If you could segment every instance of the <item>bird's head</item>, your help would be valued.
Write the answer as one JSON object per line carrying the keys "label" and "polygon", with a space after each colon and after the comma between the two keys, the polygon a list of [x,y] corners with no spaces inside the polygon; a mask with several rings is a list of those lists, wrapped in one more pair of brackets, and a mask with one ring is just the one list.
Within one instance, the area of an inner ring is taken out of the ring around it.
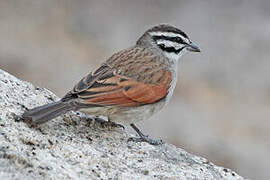
{"label": "bird's head", "polygon": [[200,50],[198,46],[190,40],[188,36],[184,32],[177,28],[170,25],[165,24],[161,24],[153,27],[145,32],[137,42],[137,44],[145,45],[151,48],[153,48],[159,50],[163,55],[169,59],[174,61],[178,61],[179,58],[188,51],[196,52],[200,52]]}

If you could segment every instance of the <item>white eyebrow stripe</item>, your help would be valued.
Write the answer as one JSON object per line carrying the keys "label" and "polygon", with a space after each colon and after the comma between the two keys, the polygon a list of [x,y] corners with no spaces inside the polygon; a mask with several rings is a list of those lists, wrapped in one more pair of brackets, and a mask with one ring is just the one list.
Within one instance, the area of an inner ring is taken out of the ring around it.
{"label": "white eyebrow stripe", "polygon": [[161,36],[176,37],[183,37],[179,34],[178,34],[170,32],[150,32],[150,35],[155,36]]}
{"label": "white eyebrow stripe", "polygon": [[174,37],[178,37],[182,38],[185,42],[189,42],[189,39],[186,38],[179,34],[178,34],[171,32],[150,32],[150,35],[153,36],[161,36]]}

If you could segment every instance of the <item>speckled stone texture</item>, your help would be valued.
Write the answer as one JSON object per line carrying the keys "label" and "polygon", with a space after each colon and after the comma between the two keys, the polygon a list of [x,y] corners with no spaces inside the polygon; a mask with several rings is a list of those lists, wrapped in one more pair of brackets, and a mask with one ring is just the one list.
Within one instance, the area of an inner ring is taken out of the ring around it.
{"label": "speckled stone texture", "polygon": [[29,83],[20,80],[0,69],[0,179],[65,179],[159,179],[164,179],[197,180],[224,179],[236,180],[245,179],[229,169],[216,166],[204,158],[193,155],[181,149],[169,144],[165,144],[160,146],[154,146],[144,143],[127,142],[128,137],[135,135],[126,133],[124,129],[119,128],[105,127],[93,121],[87,120],[81,113],[72,112],[57,118],[39,127],[31,128],[26,124],[19,120],[20,115],[27,109],[50,102],[57,99],[54,94],[45,89],[33,86]]}

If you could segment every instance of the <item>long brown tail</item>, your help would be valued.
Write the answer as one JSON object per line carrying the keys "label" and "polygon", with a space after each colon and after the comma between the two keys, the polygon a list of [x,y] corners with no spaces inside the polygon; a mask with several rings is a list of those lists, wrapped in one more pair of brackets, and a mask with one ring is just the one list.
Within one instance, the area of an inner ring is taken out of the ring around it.
{"label": "long brown tail", "polygon": [[26,112],[22,115],[23,120],[24,120],[34,126],[40,124],[44,123],[56,117],[69,111],[75,109],[68,103],[62,102],[61,100],[56,102],[51,103],[41,106],[37,107]]}

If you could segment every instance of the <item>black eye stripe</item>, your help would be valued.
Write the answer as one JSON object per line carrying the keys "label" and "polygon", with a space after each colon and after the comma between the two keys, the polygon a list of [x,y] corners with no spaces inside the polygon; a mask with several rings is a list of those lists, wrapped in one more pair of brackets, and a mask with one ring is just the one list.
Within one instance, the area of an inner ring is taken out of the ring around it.
{"label": "black eye stripe", "polygon": [[164,51],[169,53],[173,53],[172,52],[176,54],[179,54],[185,47],[184,45],[182,48],[178,49],[178,50],[173,47],[167,47],[163,44],[159,44],[158,46]]}
{"label": "black eye stripe", "polygon": [[181,43],[182,44],[186,44],[183,40],[182,38],[178,37],[172,37],[161,35],[156,35],[152,36],[155,41],[160,40],[168,40],[174,42]]}

